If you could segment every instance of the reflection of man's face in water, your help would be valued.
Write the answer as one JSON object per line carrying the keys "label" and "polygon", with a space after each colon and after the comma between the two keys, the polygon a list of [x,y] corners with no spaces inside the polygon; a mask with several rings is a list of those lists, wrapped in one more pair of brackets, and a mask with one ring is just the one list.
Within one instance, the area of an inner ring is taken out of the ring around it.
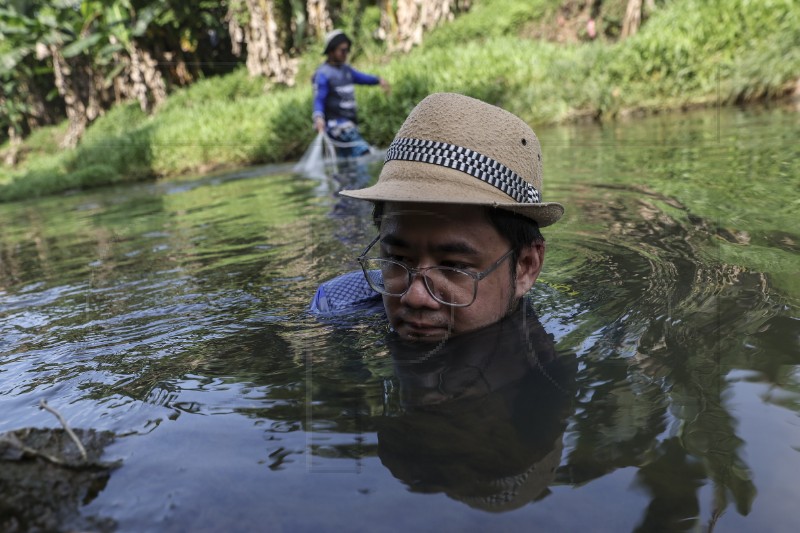
{"label": "reflection of man's face in water", "polygon": [[[439,204],[407,204],[387,203],[384,208],[380,231],[379,252],[381,257],[393,259],[413,268],[422,268],[434,266],[450,266],[477,273],[487,270],[511,249],[511,244],[492,223],[483,206]],[[504,262],[478,282],[476,298],[471,305],[464,307],[452,307],[437,301],[427,289],[421,275],[415,276],[405,295],[400,296],[383,296],[383,302],[391,325],[401,338],[429,342],[438,342],[451,336],[480,328],[496,322],[517,306],[518,301],[533,285],[541,269],[544,253],[544,244],[524,245],[516,258],[511,254]]]}
{"label": "reflection of man's face in water", "polygon": [[538,320],[529,305],[521,305],[502,320],[483,328],[457,336],[442,345],[442,349],[428,356],[417,342],[408,342],[393,335],[387,337],[387,346],[394,362],[399,404],[388,402],[384,417],[376,417],[379,458],[395,477],[405,483],[411,491],[425,493],[441,492],[472,507],[497,512],[515,509],[545,496],[560,463],[563,433],[569,410],[574,369],[568,360],[558,359],[552,340]]}

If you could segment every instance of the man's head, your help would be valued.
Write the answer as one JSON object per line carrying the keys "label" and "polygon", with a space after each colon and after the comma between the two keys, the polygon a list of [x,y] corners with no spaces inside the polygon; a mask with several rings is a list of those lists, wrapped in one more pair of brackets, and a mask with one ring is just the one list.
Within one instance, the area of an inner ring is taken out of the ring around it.
{"label": "man's head", "polygon": [[327,55],[328,62],[337,65],[344,64],[347,60],[351,47],[352,43],[349,37],[341,30],[333,30],[327,34],[325,38],[323,55]]}
{"label": "man's head", "polygon": [[[386,260],[390,262],[367,264],[368,270],[376,268],[382,272],[381,286],[384,290],[383,302],[391,325],[401,337],[412,340],[438,342],[451,336],[481,328],[497,322],[517,307],[521,298],[533,285],[540,272],[544,256],[544,243],[534,222],[523,220],[508,220],[501,216],[493,218],[500,211],[480,206],[452,204],[424,204],[389,202],[376,206],[381,212],[379,220],[380,237],[366,257]],[[408,285],[409,274],[396,263],[402,264],[416,274]],[[528,234],[530,240],[512,239],[508,237]]]}
{"label": "man's head", "polygon": [[[494,323],[515,308],[521,297],[530,289],[539,274],[544,256],[544,242],[537,228],[555,223],[564,212],[561,204],[541,202],[541,151],[535,133],[519,118],[495,106],[457,94],[431,94],[410,113],[387,152],[386,161],[377,184],[362,190],[341,191],[343,195],[375,202],[375,216],[380,232],[379,240],[370,252],[372,257],[387,259],[401,265],[396,268],[387,262],[370,262],[371,266],[384,265],[400,273],[380,287],[390,322],[402,337],[434,341]],[[383,271],[384,279],[392,273]]]}

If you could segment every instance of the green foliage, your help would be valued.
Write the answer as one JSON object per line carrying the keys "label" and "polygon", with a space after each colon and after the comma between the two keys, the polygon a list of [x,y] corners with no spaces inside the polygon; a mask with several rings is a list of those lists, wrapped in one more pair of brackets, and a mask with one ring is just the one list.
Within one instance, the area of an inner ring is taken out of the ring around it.
{"label": "green foliage", "polygon": [[[756,2],[733,0],[717,0],[713,2],[698,0],[684,0],[655,13],[640,34],[605,50],[609,83],[631,88],[650,97],[670,97],[715,95],[719,89],[722,100],[728,102],[758,95],[780,92],[798,71],[798,48],[800,44],[800,6],[791,0],[767,0]],[[748,68],[748,90],[735,82],[742,68]]]}
{"label": "green foliage", "polygon": [[483,0],[474,2],[470,11],[451,22],[441,26],[424,39],[423,48],[436,48],[447,47],[454,51],[469,42],[486,40],[506,36],[514,35],[522,29],[525,24],[531,21],[540,20],[557,9],[562,0]]}
{"label": "green foliage", "polygon": [[111,138],[126,134],[140,127],[146,122],[148,117],[140,108],[137,103],[132,102],[128,102],[115,107],[94,122],[85,135],[82,144],[87,145],[95,144],[98,142],[103,142]]}
{"label": "green foliage", "polygon": [[[151,156],[150,121],[136,104],[130,103],[116,107],[96,122],[94,126],[88,130],[81,144],[75,151],[74,157],[67,163],[66,167],[80,185],[87,187],[124,181],[137,181],[153,177]],[[87,167],[92,167],[91,172],[85,174],[80,171]]]}
{"label": "green foliage", "polygon": [[81,167],[73,172],[66,174],[66,178],[72,186],[84,188],[109,184],[120,180],[121,175],[118,173],[118,169],[111,165],[105,164],[90,164]]}
{"label": "green foliage", "polygon": [[48,17],[36,17],[33,13],[34,1],[26,5],[19,2],[0,9],[0,132],[0,140],[8,128],[13,129],[17,135],[22,135],[26,129],[25,119],[31,112],[30,92],[32,87],[37,84],[38,78],[51,75],[49,69],[35,60],[33,53],[38,42],[45,46],[62,38],[63,31],[54,21],[50,21]]}
{"label": "green foliage", "polygon": [[[461,92],[504,107],[536,125],[588,117],[613,117],[630,109],[660,109],[699,103],[730,102],[777,96],[796,80],[800,69],[800,4],[789,0],[746,1],[742,0],[676,0],[658,5],[636,36],[614,44],[600,41],[567,45],[518,37],[526,24],[554,15],[561,0],[485,0],[474,3],[472,10],[426,35],[425,44],[404,55],[380,56],[369,29],[378,23],[379,10],[369,8],[358,19],[355,0],[332,2],[335,23],[353,34],[358,55],[353,58],[356,68],[388,78],[392,85],[391,97],[374,87],[357,87],[363,133],[373,143],[385,147],[414,104],[433,91]],[[317,46],[302,58],[296,88],[265,86],[263,79],[251,79],[242,67],[225,76],[204,79],[171,94],[167,102],[150,118],[133,105],[118,106],[90,126],[78,150],[25,158],[24,166],[0,178],[12,183],[1,189],[6,199],[35,186],[49,191],[58,189],[43,183],[48,179],[71,187],[183,174],[222,167],[279,162],[300,156],[314,136],[310,118],[311,102],[310,74],[322,59]]]}
{"label": "green foliage", "polygon": [[188,87],[174,92],[160,110],[161,113],[170,113],[201,108],[209,102],[216,100],[229,100],[233,101],[245,98],[257,98],[264,95],[264,80],[260,78],[251,78],[244,67],[240,67],[231,73],[225,76],[200,80]]}
{"label": "green foliage", "polygon": [[59,151],[59,141],[63,136],[66,130],[66,122],[58,125],[40,128],[36,128],[25,141],[25,148],[33,158],[38,154],[42,154],[55,153]]}
{"label": "green foliage", "polygon": [[360,6],[361,2],[354,0],[344,1],[343,11],[340,26],[353,40],[352,54],[351,61],[367,60],[377,61],[384,52],[384,43],[375,38],[376,29],[380,26],[381,13],[379,8],[375,5],[363,7]]}

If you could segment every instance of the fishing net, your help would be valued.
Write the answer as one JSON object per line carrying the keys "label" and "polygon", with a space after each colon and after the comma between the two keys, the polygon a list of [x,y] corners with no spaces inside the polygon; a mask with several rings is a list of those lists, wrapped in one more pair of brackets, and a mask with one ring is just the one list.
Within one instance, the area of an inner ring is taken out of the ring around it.
{"label": "fishing net", "polygon": [[324,182],[326,182],[328,177],[336,171],[337,159],[335,148],[331,140],[323,133],[319,133],[313,141],[297,164],[293,167],[293,171],[297,174]]}

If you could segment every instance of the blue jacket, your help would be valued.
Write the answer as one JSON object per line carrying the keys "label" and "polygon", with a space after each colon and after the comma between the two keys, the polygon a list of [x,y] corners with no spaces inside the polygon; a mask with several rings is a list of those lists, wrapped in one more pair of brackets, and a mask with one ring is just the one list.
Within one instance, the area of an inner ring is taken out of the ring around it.
{"label": "blue jacket", "polygon": [[312,79],[314,87],[313,117],[322,116],[327,121],[343,121],[347,120],[357,123],[357,109],[355,97],[355,84],[366,85],[378,85],[381,78],[360,72],[347,64],[336,66],[325,63],[316,70]]}
{"label": "blue jacket", "polygon": [[320,285],[311,303],[309,311],[313,314],[324,316],[339,316],[349,314],[353,312],[365,310],[376,311],[383,308],[381,295],[374,291],[368,284],[361,270],[341,275]]}

